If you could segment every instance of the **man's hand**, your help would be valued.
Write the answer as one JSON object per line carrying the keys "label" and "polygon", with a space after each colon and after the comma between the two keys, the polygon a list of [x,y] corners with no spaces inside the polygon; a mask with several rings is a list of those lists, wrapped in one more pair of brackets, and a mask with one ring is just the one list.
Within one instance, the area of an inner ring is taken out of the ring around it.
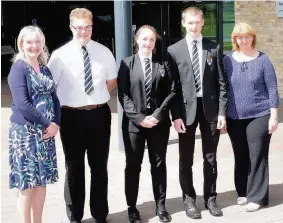
{"label": "man's hand", "polygon": [[174,121],[174,126],[175,130],[179,133],[185,133],[186,131],[186,129],[182,119],[177,119],[175,120]]}
{"label": "man's hand", "polygon": [[226,121],[226,117],[221,115],[218,116],[217,129],[224,131],[225,132],[226,132],[227,126]]}

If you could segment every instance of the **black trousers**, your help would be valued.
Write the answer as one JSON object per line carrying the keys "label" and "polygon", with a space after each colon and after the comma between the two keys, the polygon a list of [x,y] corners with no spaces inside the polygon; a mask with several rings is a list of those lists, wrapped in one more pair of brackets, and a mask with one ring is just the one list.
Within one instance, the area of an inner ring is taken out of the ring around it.
{"label": "black trousers", "polygon": [[271,136],[268,132],[268,127],[269,115],[267,115],[262,117],[249,119],[235,120],[227,118],[227,129],[232,145],[235,159],[234,180],[237,193],[239,197],[247,197],[248,201],[251,202],[263,205],[268,205],[269,173],[268,157],[269,151],[269,147]]}
{"label": "black trousers", "polygon": [[91,215],[96,219],[103,219],[107,217],[109,211],[108,208],[107,194],[108,190],[108,179],[107,166],[109,151],[110,136],[111,114],[109,106],[106,103],[104,106],[91,110],[70,110],[63,108],[61,110],[61,123],[60,132],[65,158],[66,175],[65,179],[64,194],[68,218],[72,221],[76,220],[80,220],[83,218],[85,198],[85,151],[87,154],[88,162],[91,172],[90,201],[90,205]]}
{"label": "black trousers", "polygon": [[167,181],[166,158],[167,147],[169,136],[169,125],[162,124],[151,129],[143,128],[140,132],[136,133],[128,132],[128,130],[123,130],[123,138],[125,146],[126,161],[125,174],[125,192],[127,204],[130,207],[135,207],[136,205],[138,195],[141,166],[143,159],[145,148],[145,141],[147,141],[148,153],[151,166],[152,183],[153,189],[154,198],[156,202],[156,205],[159,210],[163,210],[165,206],[166,193]]}
{"label": "black trousers", "polygon": [[179,175],[180,183],[182,190],[184,203],[188,198],[194,201],[196,198],[196,193],[193,184],[193,178],[192,169],[194,156],[195,140],[195,135],[196,129],[199,123],[202,141],[203,163],[204,185],[203,189],[204,191],[204,198],[205,202],[216,199],[216,194],[217,165],[216,156],[217,148],[219,140],[220,132],[217,128],[217,122],[208,122],[205,117],[201,98],[197,98],[197,107],[196,116],[194,121],[191,126],[186,126],[186,133],[179,133]]}

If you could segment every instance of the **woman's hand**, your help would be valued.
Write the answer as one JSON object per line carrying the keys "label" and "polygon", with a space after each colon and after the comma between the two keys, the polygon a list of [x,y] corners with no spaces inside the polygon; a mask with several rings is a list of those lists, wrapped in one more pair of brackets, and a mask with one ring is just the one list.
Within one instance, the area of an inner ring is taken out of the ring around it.
{"label": "woman's hand", "polygon": [[142,127],[147,128],[151,128],[155,126],[156,124],[157,123],[153,123],[150,119],[150,116],[147,116],[140,124]]}
{"label": "woman's hand", "polygon": [[278,125],[278,119],[271,116],[270,117],[268,125],[269,134],[271,134],[277,129]]}
{"label": "woman's hand", "polygon": [[44,134],[42,138],[43,140],[53,137],[55,137],[58,131],[59,127],[56,123],[52,122],[51,122],[49,126],[45,129]]}
{"label": "woman's hand", "polygon": [[159,120],[158,120],[153,116],[147,116],[148,120],[154,124],[158,124]]}

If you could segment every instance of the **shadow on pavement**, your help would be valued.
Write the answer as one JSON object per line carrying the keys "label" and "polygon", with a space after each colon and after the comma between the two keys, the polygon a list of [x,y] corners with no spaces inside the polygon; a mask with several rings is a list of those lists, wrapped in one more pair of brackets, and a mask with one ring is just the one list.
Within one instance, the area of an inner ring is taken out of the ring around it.
{"label": "shadow on pavement", "polygon": [[[264,208],[269,208],[283,204],[283,183],[281,184],[276,184],[270,185],[269,190],[269,206]],[[155,201],[150,201],[136,206],[140,212],[143,223],[147,223],[151,219],[155,217]],[[222,208],[226,208],[230,206],[236,205],[236,201],[237,195],[235,190],[231,191],[220,193],[218,193],[217,200],[218,205]],[[171,198],[166,200],[166,206],[169,213],[173,214],[184,211],[183,205],[181,196],[176,198]],[[121,212],[110,214],[107,219],[109,223],[114,222],[128,222],[128,215],[127,210]],[[196,203],[201,211],[205,210],[203,198],[202,196],[197,196]],[[87,219],[82,222],[85,223],[94,223],[93,219]],[[224,213],[225,216],[225,210]]]}

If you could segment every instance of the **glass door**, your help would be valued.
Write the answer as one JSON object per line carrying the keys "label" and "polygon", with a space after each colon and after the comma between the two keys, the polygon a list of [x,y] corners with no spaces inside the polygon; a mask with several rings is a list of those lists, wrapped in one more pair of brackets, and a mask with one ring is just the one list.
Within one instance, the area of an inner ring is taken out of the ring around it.
{"label": "glass door", "polygon": [[[162,2],[155,2],[157,1],[152,2],[148,1],[144,2],[134,1],[132,4],[132,24],[133,44],[133,52],[136,53],[134,42],[135,32],[136,34],[137,29],[143,25],[150,25],[154,27],[161,36],[162,36],[162,21],[161,17],[162,13]],[[156,43],[157,54],[162,54],[162,40]]]}
{"label": "glass door", "polygon": [[222,42],[221,32],[222,28],[220,24],[222,24],[222,19],[220,11],[221,7],[220,8],[221,3],[215,1],[211,2],[209,1],[197,2],[185,1],[181,2],[181,1],[176,2],[146,1],[145,2],[133,1],[132,4],[132,32],[134,36],[137,29],[142,25],[147,24],[151,25],[156,28],[161,37],[161,41],[158,41],[157,46],[157,53],[165,55],[167,50],[168,46],[173,44],[184,38],[186,34],[186,30],[182,27],[181,20],[181,15],[184,9],[190,6],[194,6],[198,7],[203,10],[204,14],[205,23],[202,32],[203,36],[213,41],[221,44]]}

